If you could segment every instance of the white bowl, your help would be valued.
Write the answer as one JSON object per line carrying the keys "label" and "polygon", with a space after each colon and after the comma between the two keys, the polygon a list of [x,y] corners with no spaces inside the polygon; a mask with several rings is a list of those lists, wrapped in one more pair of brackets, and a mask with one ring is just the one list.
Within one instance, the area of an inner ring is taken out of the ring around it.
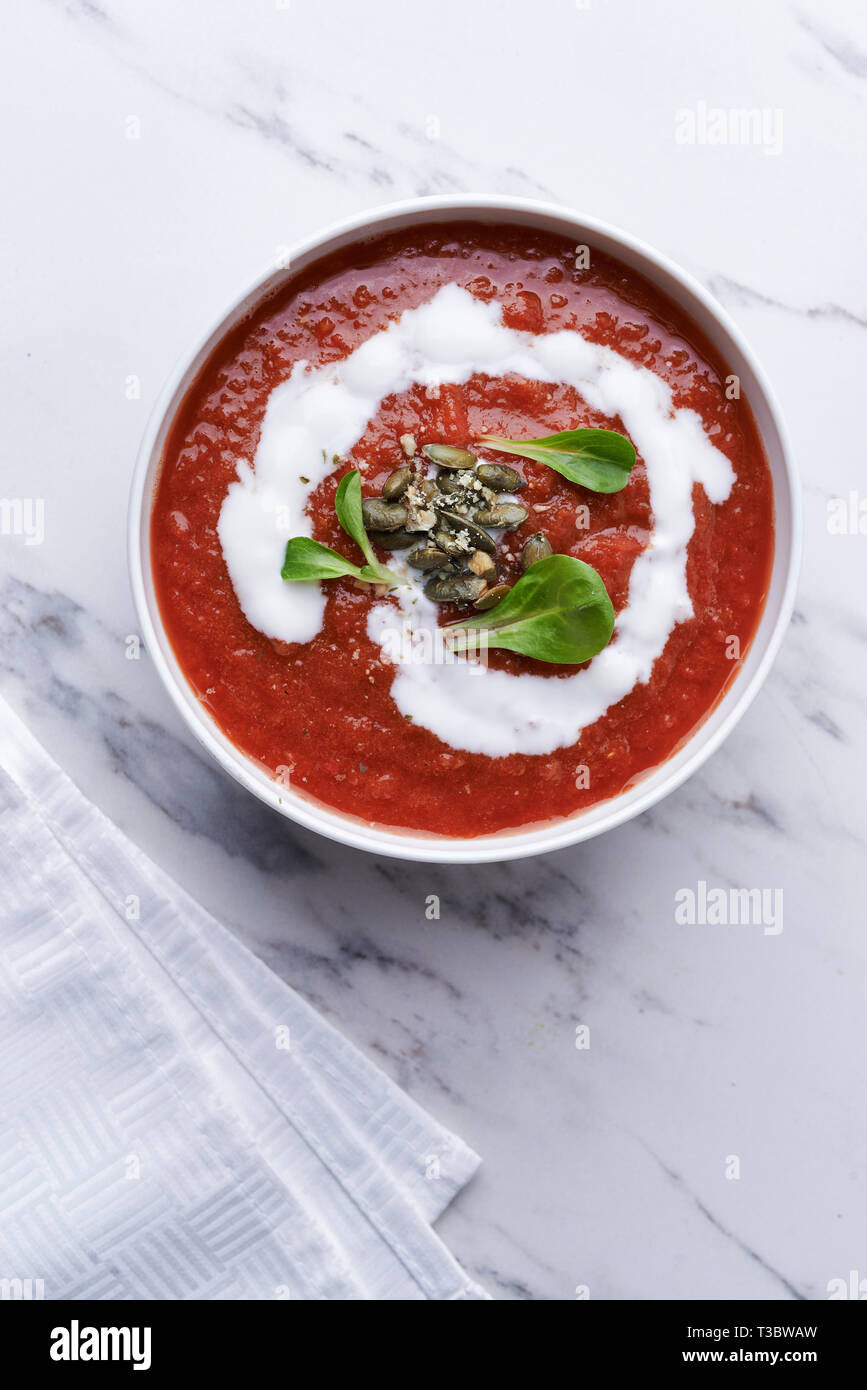
{"label": "white bowl", "polygon": [[[290,269],[272,267],[219,318],[169,380],[154,409],[141,446],[133,480],[129,520],[129,549],[132,585],[146,647],[175,706],[198,741],[239,782],[286,817],[335,840],[381,855],[420,861],[460,863],[503,860],[534,855],[586,840],[636,817],[683,783],[722,743],[746,711],[768,673],[790,617],[799,567],[801,524],[799,484],[783,422],[765,375],[739,331],[722,309],[692,277],[638,239],[601,222],[540,201],[492,196],[452,196],[418,199],[383,207],[337,224],[293,247],[285,260]],[[772,578],[759,628],[742,666],[717,706],[673,756],[643,777],[634,787],[571,818],[471,839],[430,836],[375,826],[332,810],[272,780],[260,766],[236,748],[211,719],[189,685],[165,634],[154,590],[150,559],[150,510],[162,452],[175,412],[198,372],[225,333],[265,295],[308,264],[362,238],[423,223],[459,219],[515,223],[563,234],[607,252],[642,274],[690,315],[720,352],[728,367],[736,374],[757,421],[773,477],[776,535]]]}

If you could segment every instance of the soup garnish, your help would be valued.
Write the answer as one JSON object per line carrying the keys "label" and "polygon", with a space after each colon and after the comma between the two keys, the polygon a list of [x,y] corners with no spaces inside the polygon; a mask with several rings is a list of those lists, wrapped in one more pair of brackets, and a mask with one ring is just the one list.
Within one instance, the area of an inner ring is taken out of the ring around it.
{"label": "soup garnish", "polygon": [[586,428],[559,432],[553,435],[522,441],[510,440],[491,435],[480,436],[478,441],[495,449],[535,460],[553,469],[571,481],[598,492],[608,494],[620,491],[625,487],[636,460],[636,451],[630,440],[618,432],[607,429]]}
{"label": "soup garnish", "polygon": [[[334,550],[307,537],[292,537],[287,543],[281,575],[285,581],[302,582],[350,577],[360,582],[393,588],[413,583],[408,570],[400,574],[378,563],[371,546],[371,533],[383,548],[394,549],[395,534],[416,539],[432,532],[434,537],[407,557],[410,566],[429,573],[423,593],[434,602],[473,606],[486,614],[452,626],[474,635],[449,641],[454,653],[495,646],[551,663],[580,664],[597,654],[610,642],[614,625],[614,609],[601,577],[591,565],[567,555],[554,556],[550,543],[540,531],[522,547],[522,575],[513,586],[498,579],[496,542],[485,527],[506,531],[524,523],[529,514],[522,504],[500,500],[496,494],[518,492],[526,483],[511,467],[479,461],[468,449],[430,442],[422,447],[423,458],[440,469],[439,478],[427,478],[405,463],[390,472],[378,498],[361,498],[361,474],[354,469],[341,478],[334,501],[340,525],[361,549],[368,563],[359,567]],[[596,490],[614,492],[623,487],[637,455],[628,438],[611,429],[574,430],[522,443],[488,437],[483,440],[545,462],[550,453],[555,470]],[[405,433],[400,441],[405,454],[414,453],[414,439]]]}

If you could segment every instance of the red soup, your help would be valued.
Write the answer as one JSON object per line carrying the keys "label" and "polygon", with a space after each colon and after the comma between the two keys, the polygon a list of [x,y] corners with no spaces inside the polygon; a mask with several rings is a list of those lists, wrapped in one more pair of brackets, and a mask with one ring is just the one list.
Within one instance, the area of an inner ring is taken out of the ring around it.
{"label": "red soup", "polygon": [[[726,364],[689,317],[632,270],[591,248],[588,261],[567,239],[527,228],[454,223],[371,239],[293,276],[220,344],[184,400],[166,445],[152,511],[152,561],[160,611],[176,656],[197,696],[234,745],[295,791],[366,822],[450,836],[475,836],[573,815],[624,790],[674,752],[715,706],[749,647],[763,607],[773,556],[773,487],[755,421]],[[419,629],[495,612],[497,596],[516,590],[528,565],[551,554],[580,560],[600,577],[616,614],[613,637],[596,656],[573,662],[490,648],[483,661],[444,662],[440,647],[418,643]],[[614,431],[632,441],[637,459],[620,491],[600,492],[539,461],[477,443],[484,434],[522,442],[587,427]],[[351,575],[299,581],[280,577],[287,540],[311,536],[358,567],[366,561],[334,510],[338,482],[354,470],[359,475],[374,558],[400,582],[392,590]],[[416,635],[400,649],[386,638],[409,629]]]}

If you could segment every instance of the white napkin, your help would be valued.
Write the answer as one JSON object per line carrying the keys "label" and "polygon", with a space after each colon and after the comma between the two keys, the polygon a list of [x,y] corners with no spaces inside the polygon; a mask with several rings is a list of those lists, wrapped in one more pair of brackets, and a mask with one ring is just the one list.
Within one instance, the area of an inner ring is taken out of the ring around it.
{"label": "white napkin", "polygon": [[430,1227],[480,1161],[462,1141],[441,1127],[140,852],[76,789],[5,703],[0,705],[0,1278],[42,1280],[45,1298],[484,1299]]}

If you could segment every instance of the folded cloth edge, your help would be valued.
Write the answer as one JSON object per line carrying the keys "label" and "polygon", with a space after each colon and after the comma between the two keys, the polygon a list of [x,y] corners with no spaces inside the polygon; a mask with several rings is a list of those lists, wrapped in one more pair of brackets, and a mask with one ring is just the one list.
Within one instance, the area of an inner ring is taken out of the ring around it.
{"label": "folded cloth edge", "polygon": [[[403,1211],[391,1232],[383,1216],[394,1200],[385,1183],[379,1194],[352,1190],[352,1175],[341,1163],[340,1152],[319,1154],[368,1219],[381,1228],[428,1297],[462,1298],[487,1298],[485,1291],[468,1280],[437,1237],[431,1237],[462,1280],[447,1294],[440,1278],[447,1271],[425,1267],[430,1254],[427,1222],[436,1218],[481,1162],[469,1146],[439,1125],[377,1067],[251,953],[187,893],[155,865],[83,795],[6,703],[0,700],[0,723],[5,733],[3,762],[33,809],[116,914],[123,918],[123,907],[114,885],[107,881],[94,847],[108,839],[143,891],[174,910],[176,924],[181,914],[186,927],[195,934],[197,949],[179,971],[179,952],[167,949],[166,914],[162,913],[161,936],[145,921],[136,934],[230,1049],[234,1046],[231,1036],[203,989],[201,965],[209,940],[220,942],[220,952],[230,959],[237,974],[221,968],[218,992],[223,1003],[231,997],[234,1007],[244,1011],[244,989],[254,990],[259,1009],[263,990],[280,1015],[290,1000],[294,1018],[313,1025],[318,1036],[324,1029],[339,1058],[338,1078],[345,1090],[347,1075],[375,1089],[388,1115],[390,1106],[402,1125],[410,1124],[431,1146],[436,1135],[440,1157],[448,1156],[447,1180],[428,1181],[407,1171],[389,1176],[400,1179],[403,1201],[417,1213],[415,1239],[406,1244],[407,1210]],[[271,1094],[287,1118],[315,1149],[319,1147],[316,1135],[309,1131],[293,1097],[283,1092],[275,1095]],[[264,1083],[253,1058],[240,1059],[260,1086]],[[207,976],[213,975],[216,951],[207,960]],[[353,1140],[364,1145],[365,1137],[353,1126]],[[328,1056],[316,1056],[317,1069],[329,1063]],[[308,1072],[306,1083],[318,1085]]]}

